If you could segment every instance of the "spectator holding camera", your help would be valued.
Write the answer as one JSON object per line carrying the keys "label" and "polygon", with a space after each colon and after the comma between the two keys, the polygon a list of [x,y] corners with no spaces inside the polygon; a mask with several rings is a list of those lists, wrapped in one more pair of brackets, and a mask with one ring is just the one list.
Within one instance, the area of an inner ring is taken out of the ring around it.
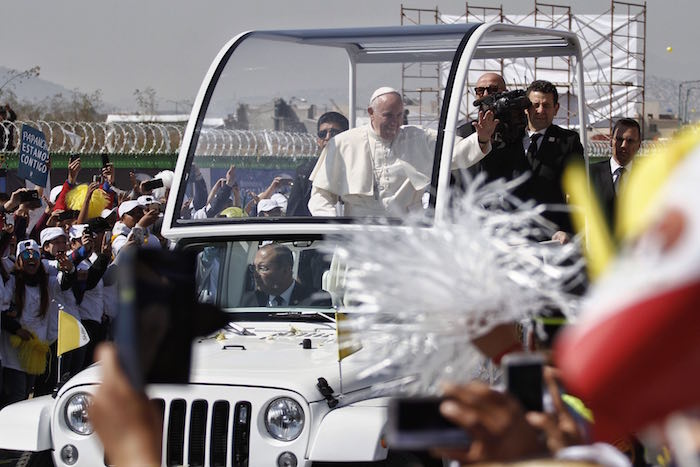
{"label": "spectator holding camera", "polygon": [[160,248],[160,241],[148,230],[158,218],[159,212],[157,209],[152,209],[144,210],[144,206],[137,200],[130,200],[122,202],[118,209],[118,216],[120,220],[116,222],[113,231],[111,246],[115,259],[123,247],[131,245],[140,246],[147,248]]}
{"label": "spectator holding camera", "polygon": [[[553,121],[559,110],[558,91],[552,83],[542,80],[536,80],[527,87],[524,116],[515,111],[522,101],[513,95],[512,101],[513,109],[508,106],[509,113],[507,117],[510,121],[506,137],[502,138],[503,144],[499,145],[475,168],[474,172],[486,172],[487,180],[502,178],[512,180],[524,174],[529,174],[528,178],[514,190],[514,194],[524,201],[532,199],[538,203],[550,206],[565,206],[567,198],[562,188],[562,178],[564,169],[569,162],[583,159],[583,149],[577,132],[554,125]],[[566,243],[573,229],[567,210],[550,208],[542,215],[556,226],[557,230],[551,237],[543,237],[542,241],[551,239]],[[496,132],[504,131],[504,126],[498,126]]]}
{"label": "spectator holding camera", "polygon": [[103,291],[104,287],[102,278],[110,262],[110,257],[99,249],[101,245],[96,242],[97,236],[87,224],[74,224],[69,231],[70,243],[72,250],[69,257],[77,268],[75,284],[73,286],[73,291],[80,315],[81,322],[88,333],[90,341],[84,348],[84,367],[92,363],[95,346],[105,338],[105,332],[103,327],[104,305]]}

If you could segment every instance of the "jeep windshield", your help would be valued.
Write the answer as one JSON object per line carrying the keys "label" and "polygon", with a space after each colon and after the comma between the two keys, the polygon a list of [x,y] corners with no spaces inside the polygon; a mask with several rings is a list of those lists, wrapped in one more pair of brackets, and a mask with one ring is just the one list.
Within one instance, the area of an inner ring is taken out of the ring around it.
{"label": "jeep windshield", "polygon": [[[404,28],[379,28],[355,31],[356,36],[342,30],[256,32],[242,35],[221,51],[217,66],[210,69],[210,83],[204,95],[191,139],[183,141],[188,150],[183,182],[174,216],[174,225],[192,225],[270,223],[315,223],[350,218],[368,220],[380,218],[400,219],[410,212],[424,212],[431,202],[430,197],[436,191],[435,150],[443,96],[439,90],[422,96],[430,105],[403,95],[404,109],[392,109],[400,114],[390,116],[400,125],[408,124],[416,130],[388,141],[386,133],[371,125],[368,109],[371,96],[376,89],[389,86],[401,89],[402,68],[409,62],[431,61],[432,74],[447,70],[463,38],[474,26],[445,26],[441,35],[431,29],[430,35],[407,34]],[[328,157],[327,165],[318,164],[324,146],[335,147],[344,159]],[[350,151],[336,147],[336,138],[349,127],[356,132],[342,142],[351,147]],[[392,141],[381,155],[375,149],[383,142]],[[361,152],[364,159],[357,164],[348,161]],[[320,196],[312,192],[312,185],[325,190]],[[310,197],[319,202],[309,206]]]}
{"label": "jeep windshield", "polygon": [[[330,223],[376,223],[378,219],[399,224],[409,213],[424,214],[427,221],[441,221],[449,201],[446,196],[452,179],[459,180],[455,170],[472,166],[483,156],[469,122],[476,116],[468,76],[472,59],[485,59],[484,65],[500,70],[503,60],[518,60],[524,57],[575,57],[579,95],[584,95],[580,48],[575,34],[554,30],[534,30],[510,24],[463,24],[367,28],[257,31],[240,34],[223,47],[211,66],[197,96],[178,157],[175,203],[169,204],[163,231],[181,238],[192,232],[262,232],[267,225],[281,232],[301,232],[307,226],[320,233]],[[584,115],[583,102],[578,100],[578,115]],[[381,88],[379,103],[371,98]],[[399,97],[398,106],[386,102]],[[329,113],[341,117],[324,120]],[[386,87],[393,87],[398,93],[386,92]],[[585,141],[585,127],[579,128]]]}
{"label": "jeep windshield", "polygon": [[326,254],[321,240],[285,241],[259,240],[243,241],[224,241],[204,244],[194,243],[186,247],[197,251],[196,289],[199,302],[215,304],[234,314],[236,320],[268,319],[303,320],[314,319],[329,321],[334,313],[334,307],[343,305],[343,285],[342,268],[337,259]]}

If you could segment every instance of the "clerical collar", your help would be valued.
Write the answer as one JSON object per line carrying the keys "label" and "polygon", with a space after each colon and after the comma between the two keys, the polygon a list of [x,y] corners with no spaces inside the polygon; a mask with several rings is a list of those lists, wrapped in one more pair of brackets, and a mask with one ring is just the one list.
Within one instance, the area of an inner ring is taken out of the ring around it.
{"label": "clerical collar", "polygon": [[[381,137],[376,131],[373,127],[371,123],[368,124],[369,127],[369,131],[368,132],[372,138],[378,141],[387,146],[391,146],[394,140],[388,140]],[[394,139],[398,138],[398,132],[397,135]],[[400,133],[400,128],[399,131]]]}

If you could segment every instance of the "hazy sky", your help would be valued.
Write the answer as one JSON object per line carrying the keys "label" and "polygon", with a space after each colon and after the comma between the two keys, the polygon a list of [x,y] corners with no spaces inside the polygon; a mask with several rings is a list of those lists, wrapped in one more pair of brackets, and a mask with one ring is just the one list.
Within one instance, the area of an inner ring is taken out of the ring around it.
{"label": "hazy sky", "polygon": [[[35,65],[41,65],[41,77],[69,88],[89,92],[101,88],[105,101],[125,106],[132,102],[134,89],[150,86],[156,89],[162,107],[172,108],[173,104],[166,101],[193,99],[212,60],[222,45],[239,32],[254,29],[399,25],[401,6],[416,8],[438,8],[444,14],[463,14],[465,0],[426,1],[422,0],[242,0],[238,1],[178,0],[23,0],[2,3],[3,20],[0,32],[3,48],[0,58],[0,65],[17,69],[25,69]],[[696,49],[699,37],[696,20],[700,15],[700,0],[648,0],[647,5],[647,73],[681,80],[700,79],[700,56]],[[574,13],[602,13],[610,9],[610,0],[560,0],[552,3],[571,5]],[[468,3],[482,6],[503,4],[506,14],[529,13],[534,9],[534,1],[504,0],[500,2],[481,0]],[[670,44],[674,52],[665,51]]]}

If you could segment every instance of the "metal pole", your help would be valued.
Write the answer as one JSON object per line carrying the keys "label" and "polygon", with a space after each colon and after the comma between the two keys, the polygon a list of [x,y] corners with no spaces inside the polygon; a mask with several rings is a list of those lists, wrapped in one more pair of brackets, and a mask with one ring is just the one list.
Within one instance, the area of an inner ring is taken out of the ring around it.
{"label": "metal pole", "polygon": [[[690,80],[686,81],[683,81],[679,83],[678,97],[678,110],[679,128],[682,124],[683,120],[683,116],[681,100],[681,92],[684,85],[692,84],[696,84],[700,83],[700,80]],[[686,99],[687,101],[687,96]]]}
{"label": "metal pole", "polygon": [[681,90],[683,86],[684,82],[680,82],[678,88],[678,113],[679,127],[683,126],[682,125],[681,101]]}
{"label": "metal pole", "polygon": [[684,113],[685,119],[685,123],[689,123],[688,113],[688,109],[689,97],[691,91],[695,90],[700,89],[700,87],[689,87],[686,91],[685,109]]}
{"label": "metal pole", "polygon": [[57,386],[59,386],[61,382],[61,369],[62,355],[58,355],[57,366]]}

